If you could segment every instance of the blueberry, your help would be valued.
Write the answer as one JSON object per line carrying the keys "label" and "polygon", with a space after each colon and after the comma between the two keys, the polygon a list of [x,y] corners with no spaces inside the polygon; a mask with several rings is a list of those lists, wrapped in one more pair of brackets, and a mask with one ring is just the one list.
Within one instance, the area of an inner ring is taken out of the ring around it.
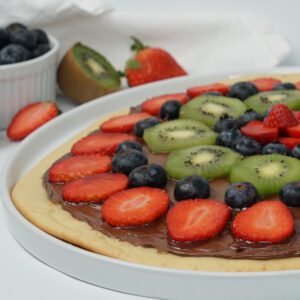
{"label": "blueberry", "polygon": [[244,208],[249,207],[255,203],[257,201],[258,197],[257,191],[256,189],[251,183],[247,182],[237,182],[232,184],[226,189],[225,196],[225,203],[231,207],[240,209]]}
{"label": "blueberry", "polygon": [[49,40],[47,34],[41,29],[33,29],[32,32],[36,35],[37,39],[37,44],[49,44]]}
{"label": "blueberry", "polygon": [[256,120],[263,120],[263,116],[259,114],[253,110],[252,109],[248,109],[246,112],[237,119],[238,127],[240,127],[244,126],[250,122]]}
{"label": "blueberry", "polygon": [[140,121],[135,124],[133,131],[135,135],[139,137],[143,137],[144,131],[146,129],[154,126],[162,122],[157,118],[155,117],[151,117]]}
{"label": "blueberry", "polygon": [[296,89],[296,86],[292,83],[286,82],[288,83],[280,83],[274,86],[273,89],[274,90],[291,90]]}
{"label": "blueberry", "polygon": [[35,58],[40,56],[44,54],[50,50],[50,48],[49,44],[39,44],[32,50],[31,54],[32,58]]}
{"label": "blueberry", "polygon": [[188,176],[183,178],[177,182],[176,183],[174,190],[174,196],[176,200],[194,199],[199,198],[208,198],[210,195],[210,187],[208,181],[204,178],[200,176],[194,175],[190,176]]}
{"label": "blueberry", "polygon": [[149,164],[151,165],[146,165],[135,168],[129,175],[129,187],[137,187],[146,186],[159,188],[163,188],[166,186],[168,179],[167,174],[165,170],[162,166],[155,164]]}
{"label": "blueberry", "polygon": [[23,30],[28,28],[27,27],[21,23],[13,23],[11,24],[6,27],[6,31],[8,34],[9,35],[13,32],[15,32],[19,30]]}
{"label": "blueberry", "polygon": [[263,147],[262,154],[276,154],[289,155],[289,151],[286,146],[280,143],[273,142],[268,144]]}
{"label": "blueberry", "polygon": [[215,91],[210,91],[212,92],[206,92],[201,95],[208,95],[219,96],[223,96],[223,94],[219,92]]}
{"label": "blueberry", "polygon": [[9,44],[10,40],[9,42],[9,37],[6,31],[0,28],[0,49],[1,49],[5,46]]}
{"label": "blueberry", "polygon": [[136,150],[142,152],[143,152],[142,145],[139,143],[135,141],[125,141],[121,143],[117,146],[116,153],[130,150]]}
{"label": "blueberry", "polygon": [[245,156],[248,156],[257,154],[261,153],[262,147],[258,142],[251,138],[245,136],[241,136],[236,139],[235,140],[233,143],[232,148],[236,151]]}
{"label": "blueberry", "polygon": [[227,115],[223,116],[222,116],[219,121],[215,124],[213,130],[220,133],[221,132],[225,130],[236,129],[237,129],[237,121],[231,117],[230,117]]}
{"label": "blueberry", "polygon": [[258,93],[259,91],[255,85],[253,83],[249,82],[237,82],[231,86],[229,90],[228,97],[239,98],[237,99],[243,100],[247,99],[249,97]]}
{"label": "blueberry", "polygon": [[37,43],[37,37],[32,31],[25,29],[21,29],[16,31],[15,31],[10,34],[10,39],[11,43],[18,44],[23,46],[29,49],[34,49]]}
{"label": "blueberry", "polygon": [[223,146],[231,148],[234,143],[234,141],[238,138],[242,136],[241,132],[238,130],[233,129],[229,130],[225,130],[221,132],[218,136],[216,141],[217,145]]}
{"label": "blueberry", "polygon": [[160,110],[160,117],[164,120],[171,120],[178,119],[181,106],[182,106],[181,102],[180,102],[176,100],[170,100],[163,104]]}
{"label": "blueberry", "polygon": [[300,144],[299,144],[293,148],[291,152],[292,156],[298,159],[300,159]]}
{"label": "blueberry", "polygon": [[300,206],[300,181],[294,181],[296,182],[291,182],[284,185],[279,194],[279,196],[282,202],[289,206]]}
{"label": "blueberry", "polygon": [[144,153],[141,152],[136,150],[129,150],[127,151],[119,152],[113,157],[112,162],[112,172],[115,173],[123,173],[127,175],[133,170],[138,167],[144,165],[148,164],[148,160]]}
{"label": "blueberry", "polygon": [[25,61],[30,59],[31,57],[29,50],[28,50],[24,47],[20,45],[11,44],[6,46],[0,51],[0,64],[10,64]]}

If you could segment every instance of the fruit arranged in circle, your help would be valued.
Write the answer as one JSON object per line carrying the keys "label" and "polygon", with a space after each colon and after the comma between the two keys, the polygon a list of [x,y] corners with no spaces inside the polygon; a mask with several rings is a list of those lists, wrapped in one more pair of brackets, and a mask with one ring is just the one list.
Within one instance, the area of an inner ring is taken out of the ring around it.
{"label": "fruit arranged in circle", "polygon": [[205,144],[214,144],[217,136],[216,133],[211,130],[206,126],[199,122],[194,120],[188,120],[180,119],[163,123],[147,129],[144,132],[143,138],[150,150],[155,153],[160,152],[169,152],[175,150],[191,147],[196,145]]}
{"label": "fruit arranged in circle", "polygon": [[243,101],[251,96],[252,96],[258,93],[259,91],[256,86],[256,85],[250,82],[237,82],[230,87],[228,94],[228,96],[233,98],[237,98]]}
{"label": "fruit arranged in circle", "polygon": [[68,157],[59,161],[52,166],[49,171],[49,181],[54,183],[71,181],[85,176],[90,175],[109,172],[111,168],[111,159],[109,156],[95,155],[83,155],[81,156]]}
{"label": "fruit arranged in circle", "polygon": [[271,107],[276,104],[283,104],[287,105],[290,109],[295,110],[300,110],[300,91],[294,90],[283,90],[281,91],[277,91],[263,92],[256,95],[250,97],[244,102],[247,106],[260,114],[266,114]]}
{"label": "fruit arranged in circle", "polygon": [[223,130],[218,136],[216,140],[216,144],[220,146],[229,147],[227,148],[232,148],[237,138],[242,137],[242,135],[240,131],[235,129],[230,129],[232,130]]}
{"label": "fruit arranged in circle", "polygon": [[294,207],[299,207],[300,205],[300,181],[296,181],[288,183],[286,185],[285,184],[279,194],[281,201],[285,203],[286,205]]}
{"label": "fruit arranged in circle", "polygon": [[169,94],[157,96],[149,99],[145,101],[141,104],[141,110],[145,112],[147,112],[153,115],[158,115],[162,106],[162,105],[171,100],[175,100],[180,102],[184,105],[188,100],[188,98],[186,93],[177,93],[173,94]]}
{"label": "fruit arranged in circle", "polygon": [[235,139],[232,145],[232,149],[241,154],[244,156],[256,155],[257,154],[261,153],[262,147],[257,141],[253,139],[246,136],[240,136]]}
{"label": "fruit arranged in circle", "polygon": [[134,134],[139,137],[143,137],[145,129],[150,128],[161,123],[161,120],[156,117],[151,117],[144,120],[142,120],[136,123],[133,129]]}
{"label": "fruit arranged in circle", "polygon": [[129,187],[139,187],[146,186],[159,188],[163,188],[167,185],[168,179],[167,174],[165,170],[161,165],[155,164],[148,164],[150,165],[146,165],[138,167],[131,171],[128,178],[129,184],[128,182]]}
{"label": "fruit arranged in circle", "polygon": [[206,85],[201,86],[197,86],[193,87],[187,89],[187,93],[191,99],[201,95],[206,94],[213,92],[217,92],[221,94],[221,95],[225,95],[227,94],[229,89],[228,85],[221,83],[215,83]]}
{"label": "fruit arranged in circle", "polygon": [[138,187],[116,193],[106,200],[102,207],[102,216],[106,222],[112,226],[124,227],[142,225],[151,223],[165,213],[169,205],[169,199],[168,195],[164,190],[150,187]]}
{"label": "fruit arranged in circle", "polygon": [[288,208],[282,202],[269,200],[257,203],[251,207],[239,213],[232,222],[232,230],[234,235],[243,240],[251,242],[261,242],[270,243],[281,242],[289,238],[294,232],[294,220]]}
{"label": "fruit arranged in circle", "polygon": [[236,152],[224,147],[212,145],[202,145],[199,146],[171,152],[167,159],[165,167],[170,178],[177,179],[181,179],[186,176],[195,175],[201,176],[208,180],[225,177],[227,176],[232,166],[238,163],[242,156]]}
{"label": "fruit arranged in circle", "polygon": [[133,129],[135,124],[140,121],[148,118],[152,116],[151,115],[147,113],[141,112],[143,113],[138,113],[114,117],[104,122],[100,125],[100,128],[102,132],[111,132],[124,133],[131,132]]}
{"label": "fruit arranged in circle", "polygon": [[268,144],[263,147],[262,154],[274,154],[289,155],[289,151],[286,146],[282,144],[277,142],[273,142]]}
{"label": "fruit arranged in circle", "polygon": [[131,150],[136,150],[142,152],[143,152],[143,150],[142,145],[138,142],[133,140],[131,141],[125,140],[127,141],[122,142],[117,146],[116,153]]}
{"label": "fruit arranged in circle", "polygon": [[285,83],[280,83],[274,86],[273,89],[276,90],[292,90],[296,89],[296,86],[292,83],[287,82]]}
{"label": "fruit arranged in circle", "polygon": [[160,117],[164,120],[171,120],[178,119],[179,115],[179,112],[182,105],[179,101],[173,100],[169,100],[171,101],[168,101],[164,104],[162,106],[160,110]]}
{"label": "fruit arranged in circle", "polygon": [[109,196],[119,191],[126,189],[128,184],[128,180],[126,175],[122,174],[108,174],[100,174],[88,176],[66,183],[62,188],[62,193],[64,200],[71,202],[78,203],[95,203],[106,200]]}
{"label": "fruit arranged in circle", "polygon": [[100,154],[113,154],[117,148],[120,143],[126,141],[135,140],[135,137],[127,134],[121,133],[96,133],[87,136],[74,143],[71,149],[71,153],[74,155]]}
{"label": "fruit arranged in circle", "polygon": [[220,118],[215,124],[213,128],[213,130],[219,133],[225,130],[237,129],[238,125],[237,120],[233,118],[228,116],[229,115],[223,115],[225,116],[221,116]]}
{"label": "fruit arranged in circle", "polygon": [[222,231],[227,223],[230,216],[230,211],[227,205],[218,201],[210,199],[196,199],[194,200],[188,200],[177,203],[169,210],[166,220],[169,234],[172,239],[176,241],[182,242],[201,241],[209,239],[213,237]]}
{"label": "fruit arranged in circle", "polygon": [[228,186],[225,193],[225,199],[224,199],[226,204],[233,208],[241,209],[252,206],[257,200],[258,198],[257,190],[256,189],[251,183],[247,182],[237,182]]}
{"label": "fruit arranged in circle", "polygon": [[247,108],[240,100],[232,98],[226,97],[208,95],[204,95],[194,99],[181,107],[180,114],[180,118],[185,119],[192,119],[197,120],[202,122],[208,126],[212,127],[219,120],[221,116],[227,115],[234,118],[238,117],[244,113]]}
{"label": "fruit arranged in circle", "polygon": [[210,195],[210,187],[208,181],[204,178],[200,176],[194,175],[190,176],[187,176],[176,182],[174,190],[174,196],[177,201],[179,200],[183,200],[201,198],[208,198]]}
{"label": "fruit arranged in circle", "polygon": [[259,114],[250,108],[251,109],[247,109],[245,113],[239,117],[238,116],[237,121],[238,127],[241,127],[247,125],[249,122],[254,121],[261,121],[263,120],[263,116]]}
{"label": "fruit arranged in circle", "polygon": [[300,180],[300,163],[297,159],[277,154],[272,154],[268,155],[258,155],[246,158],[233,165],[230,171],[229,179],[231,183],[238,182],[250,182],[255,186],[259,195],[263,197],[271,196],[278,193],[284,185],[292,181]]}
{"label": "fruit arranged in circle", "polygon": [[258,78],[251,81],[257,88],[260,92],[264,92],[273,90],[274,86],[281,83],[281,81],[277,79],[268,77],[266,78]]}

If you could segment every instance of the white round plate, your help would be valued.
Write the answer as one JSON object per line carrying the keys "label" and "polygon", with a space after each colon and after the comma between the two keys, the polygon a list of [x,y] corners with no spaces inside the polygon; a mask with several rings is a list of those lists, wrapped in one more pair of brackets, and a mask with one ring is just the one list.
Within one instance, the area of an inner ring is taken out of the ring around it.
{"label": "white round plate", "polygon": [[[110,95],[83,105],[61,116],[44,126],[22,142],[15,153],[10,157],[1,173],[0,189],[9,227],[12,233],[20,243],[33,255],[50,266],[71,276],[89,283],[121,292],[144,296],[166,299],[178,299],[241,300],[266,300],[299,299],[300,291],[300,270],[289,271],[240,273],[228,272],[208,272],[165,269],[133,264],[92,253],[69,244],[51,236],[37,228],[23,217],[14,206],[11,200],[10,192],[17,180],[35,165],[47,154],[93,122],[97,120],[111,112],[135,105],[149,97],[161,94],[184,91],[188,87],[199,84],[214,82],[228,78],[230,74],[211,74],[203,76],[190,76],[165,81],[127,90]],[[300,72],[300,68],[280,68],[260,73],[285,73]]]}

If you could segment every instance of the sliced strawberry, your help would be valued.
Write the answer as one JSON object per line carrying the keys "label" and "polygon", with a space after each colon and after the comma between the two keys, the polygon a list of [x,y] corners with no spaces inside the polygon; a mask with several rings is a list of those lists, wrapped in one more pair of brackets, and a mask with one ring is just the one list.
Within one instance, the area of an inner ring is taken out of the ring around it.
{"label": "sliced strawberry", "polygon": [[106,200],[112,194],[127,188],[128,180],[126,175],[118,173],[113,174],[100,174],[88,176],[69,182],[64,185],[62,189],[62,193],[64,200],[71,202],[77,203],[81,202],[90,203],[94,203]]}
{"label": "sliced strawberry", "polygon": [[141,104],[141,107],[142,111],[148,112],[149,114],[154,115],[158,115],[160,111],[161,106],[168,101],[172,100],[176,100],[184,104],[187,102],[188,98],[186,93],[177,93],[175,94],[170,94],[157,96],[149,99],[145,101]]}
{"label": "sliced strawberry", "polygon": [[287,128],[286,131],[287,129],[287,133],[289,137],[300,138],[300,124],[299,124],[296,126]]}
{"label": "sliced strawberry", "polygon": [[95,155],[85,155],[79,156],[69,157],[65,159],[59,161],[52,166],[49,171],[49,181],[56,183],[61,182],[66,182],[70,181],[89,175],[104,173],[110,171],[111,167],[111,159],[109,156]]}
{"label": "sliced strawberry", "polygon": [[169,205],[169,198],[167,193],[162,189],[147,187],[140,187],[122,191],[111,196],[104,204],[102,208],[102,215],[105,221],[110,225],[122,227],[133,226],[151,223],[164,213],[165,213]]}
{"label": "sliced strawberry", "polygon": [[293,113],[297,120],[300,121],[300,111],[293,111]]}
{"label": "sliced strawberry", "polygon": [[135,140],[135,137],[127,134],[117,133],[96,133],[85,137],[78,141],[72,146],[71,150],[72,154],[76,155],[99,154],[105,155],[106,154],[113,154],[120,143],[127,140]]}
{"label": "sliced strawberry", "polygon": [[285,128],[295,126],[299,123],[292,111],[284,104],[275,104],[271,109],[271,110],[268,115],[264,120],[263,122],[265,127],[281,128]]}
{"label": "sliced strawberry", "polygon": [[212,83],[214,84],[210,84],[201,86],[190,87],[192,88],[187,89],[187,93],[190,98],[194,98],[208,92],[219,92],[224,95],[226,95],[227,94],[229,90],[229,86],[225,84],[221,83]]}
{"label": "sliced strawberry", "polygon": [[287,206],[280,201],[272,200],[259,202],[251,207],[237,214],[232,224],[232,230],[235,236],[243,240],[254,242],[268,242],[270,243],[283,241],[289,238],[294,232],[294,220]]}
{"label": "sliced strawberry", "polygon": [[7,137],[12,140],[21,140],[38,128],[43,125],[50,120],[57,116],[60,113],[56,104],[52,102],[36,102],[27,106],[22,109],[15,115],[10,124],[7,130]]}
{"label": "sliced strawberry", "polygon": [[227,205],[218,201],[209,199],[197,199],[193,200],[188,200],[177,203],[169,212],[167,216],[167,222],[168,232],[171,238],[174,240],[182,242],[189,241],[197,241],[206,240],[216,235],[223,230],[230,216],[230,211]]}
{"label": "sliced strawberry", "polygon": [[260,92],[271,91],[275,85],[280,84],[281,82],[280,80],[273,78],[268,77],[266,78],[258,78],[254,80],[251,81],[252,83],[256,85],[256,86]]}
{"label": "sliced strawberry", "polygon": [[300,144],[300,138],[286,137],[281,137],[283,138],[279,138],[279,142],[283,144],[290,150],[291,150],[296,146],[299,144]]}
{"label": "sliced strawberry", "polygon": [[294,86],[295,85],[297,90],[300,90],[300,81],[296,82],[294,82]]}
{"label": "sliced strawberry", "polygon": [[141,113],[137,113],[133,114],[114,117],[108,120],[100,125],[100,129],[104,132],[109,132],[124,133],[132,131],[135,124],[140,121],[144,119],[146,119],[152,116],[148,113],[142,112]]}
{"label": "sliced strawberry", "polygon": [[277,140],[278,138],[278,128],[275,128],[265,127],[262,121],[251,121],[246,125],[240,128],[241,132],[245,135],[250,137],[254,139],[258,142],[262,144],[266,144]]}

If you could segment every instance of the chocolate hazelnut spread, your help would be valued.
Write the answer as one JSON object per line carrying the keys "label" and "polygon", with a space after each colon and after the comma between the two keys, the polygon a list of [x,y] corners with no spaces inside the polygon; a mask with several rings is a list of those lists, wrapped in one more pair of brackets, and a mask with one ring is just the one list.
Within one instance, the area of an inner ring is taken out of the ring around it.
{"label": "chocolate hazelnut spread", "polygon": [[[295,233],[292,238],[282,243],[251,243],[240,240],[233,236],[230,230],[230,221],[221,233],[213,238],[203,242],[183,243],[174,242],[168,236],[165,221],[166,214],[154,222],[150,224],[142,226],[123,228],[112,227],[103,221],[101,215],[101,204],[75,204],[64,201],[61,195],[62,184],[54,184],[48,181],[48,171],[44,174],[43,183],[47,191],[49,199],[54,202],[59,204],[75,218],[81,221],[87,222],[93,229],[98,230],[107,236],[131,243],[137,246],[156,248],[159,253],[170,253],[182,256],[196,256],[219,257],[233,259],[270,259],[287,257],[300,256],[300,208],[290,208],[295,220]],[[229,183],[224,179],[210,181],[211,193],[211,198],[224,202],[224,193]],[[164,165],[167,155],[163,154],[152,154],[145,145],[144,152],[148,156],[149,162]],[[169,180],[166,189],[173,203],[174,203],[173,195],[174,181]],[[232,218],[238,211],[231,210]]]}

